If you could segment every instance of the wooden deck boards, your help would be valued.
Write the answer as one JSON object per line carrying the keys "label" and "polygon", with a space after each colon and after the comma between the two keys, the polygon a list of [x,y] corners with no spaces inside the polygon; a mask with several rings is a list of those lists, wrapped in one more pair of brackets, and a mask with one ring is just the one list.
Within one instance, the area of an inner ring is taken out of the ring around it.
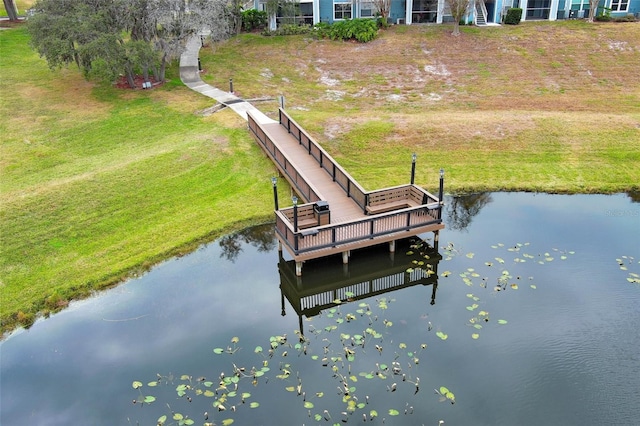
{"label": "wooden deck boards", "polygon": [[269,134],[274,142],[285,153],[297,170],[309,180],[321,194],[324,200],[328,202],[331,213],[331,223],[338,223],[365,217],[363,210],[349,197],[339,185],[333,182],[332,178],[325,170],[320,167],[318,163],[298,141],[283,126],[277,123],[263,125],[264,130]]}

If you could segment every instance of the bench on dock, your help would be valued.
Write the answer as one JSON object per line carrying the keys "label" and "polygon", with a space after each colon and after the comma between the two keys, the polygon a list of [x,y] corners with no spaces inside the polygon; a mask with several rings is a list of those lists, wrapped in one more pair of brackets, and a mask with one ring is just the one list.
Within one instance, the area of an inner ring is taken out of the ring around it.
{"label": "bench on dock", "polygon": [[424,193],[418,190],[412,185],[404,185],[402,186],[384,189],[368,193],[366,210],[368,214],[377,214],[421,205],[424,201]]}
{"label": "bench on dock", "polygon": [[[328,205],[326,202],[320,201],[318,202],[301,205],[297,207],[297,225],[298,229],[305,229],[329,224],[330,220]],[[294,217],[293,208],[281,209],[292,225],[294,222]]]}

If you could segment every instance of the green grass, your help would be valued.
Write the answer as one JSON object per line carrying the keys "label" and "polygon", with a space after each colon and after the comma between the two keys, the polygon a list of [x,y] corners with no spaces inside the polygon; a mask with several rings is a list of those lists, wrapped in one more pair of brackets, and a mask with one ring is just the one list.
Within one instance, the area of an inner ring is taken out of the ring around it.
{"label": "green grass", "polygon": [[[201,53],[205,80],[225,90],[233,77],[235,90],[244,98],[285,95],[288,110],[367,190],[409,182],[411,152],[418,153],[416,183],[436,192],[439,167],[445,168],[447,192],[518,190],[556,192],[607,193],[637,190],[640,175],[640,83],[629,76],[640,75],[640,26],[623,24],[589,25],[573,21],[463,30],[460,37],[452,39],[449,26],[393,27],[368,45],[317,40],[304,36],[274,37],[243,35]],[[165,85],[150,91],[124,91],[85,82],[75,68],[52,71],[29,49],[27,32],[20,27],[0,31],[0,102],[2,142],[0,146],[0,293],[2,332],[31,323],[37,315],[61,308],[69,301],[138,274],[163,259],[191,251],[200,244],[248,224],[271,220],[272,199],[270,181],[274,168],[251,139],[244,121],[227,109],[206,118],[193,113],[212,105],[212,101],[182,86],[174,66]],[[275,117],[276,103],[257,104],[266,113]],[[288,197],[288,186],[279,185],[282,200]],[[342,100],[330,99],[338,92]]]}
{"label": "green grass", "polygon": [[109,87],[96,87],[83,81],[75,69],[52,72],[28,47],[24,28],[0,31],[0,45],[4,55],[0,65],[1,110],[3,115],[0,172],[1,227],[0,290],[2,330],[7,331],[20,322],[28,325],[37,313],[57,309],[71,299],[111,285],[140,272],[163,259],[192,250],[199,244],[236,228],[271,219],[272,197],[270,180],[275,170],[249,136],[244,121],[228,110],[206,119],[193,113],[213,103],[180,85],[170,83],[152,91],[125,92]]}

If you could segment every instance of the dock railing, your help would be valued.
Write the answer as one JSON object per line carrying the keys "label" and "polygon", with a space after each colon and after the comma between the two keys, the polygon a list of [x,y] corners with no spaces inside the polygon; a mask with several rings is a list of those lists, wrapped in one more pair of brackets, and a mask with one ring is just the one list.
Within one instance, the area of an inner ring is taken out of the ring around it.
{"label": "dock railing", "polygon": [[290,218],[293,213],[289,211],[294,208],[283,209],[276,211],[276,231],[280,238],[296,256],[313,251],[356,243],[400,232],[407,231],[443,222],[438,218],[439,202],[383,213],[349,221],[294,231],[294,227]]}
{"label": "dock railing", "polygon": [[438,203],[438,198],[414,184],[403,185],[371,191],[367,191],[336,162],[305,130],[280,107],[279,112],[279,122],[294,137],[345,192],[352,199],[360,206],[365,214],[372,214],[378,212],[383,212],[404,207],[411,207],[423,204]]}
{"label": "dock railing", "polygon": [[269,136],[257,122],[250,112],[247,112],[248,124],[250,130],[263,147],[270,157],[279,167],[280,171],[288,177],[290,182],[294,186],[297,193],[307,202],[321,201],[322,198],[318,191],[307,178],[302,175],[293,165],[286,154],[280,150]]}
{"label": "dock railing", "polygon": [[321,147],[311,138],[309,134],[305,131],[281,108],[279,110],[279,121],[287,130],[308,152],[318,163],[345,192],[347,196],[351,198],[365,211],[367,203],[366,198],[367,192]]}

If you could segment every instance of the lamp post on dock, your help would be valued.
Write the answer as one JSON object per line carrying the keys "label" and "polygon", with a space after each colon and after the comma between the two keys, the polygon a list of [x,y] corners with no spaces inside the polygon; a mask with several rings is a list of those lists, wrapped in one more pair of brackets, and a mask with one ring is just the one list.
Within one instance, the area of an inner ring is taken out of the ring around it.
{"label": "lamp post on dock", "polygon": [[276,212],[278,210],[279,210],[278,200],[277,185],[277,177],[272,177],[271,180],[273,186],[274,202]]}
{"label": "lamp post on dock", "polygon": [[417,156],[418,155],[414,152],[412,155],[412,159],[411,178],[410,182],[412,186],[413,185],[415,180],[415,171]]}
{"label": "lamp post on dock", "polygon": [[444,192],[444,169],[441,168],[440,170],[439,191],[438,199],[439,198],[440,207],[438,211],[438,219],[442,219],[443,196]]}
{"label": "lamp post on dock", "polygon": [[293,211],[294,229],[294,233],[298,233],[298,210],[297,208],[298,198],[295,196],[292,197],[293,205]]}

